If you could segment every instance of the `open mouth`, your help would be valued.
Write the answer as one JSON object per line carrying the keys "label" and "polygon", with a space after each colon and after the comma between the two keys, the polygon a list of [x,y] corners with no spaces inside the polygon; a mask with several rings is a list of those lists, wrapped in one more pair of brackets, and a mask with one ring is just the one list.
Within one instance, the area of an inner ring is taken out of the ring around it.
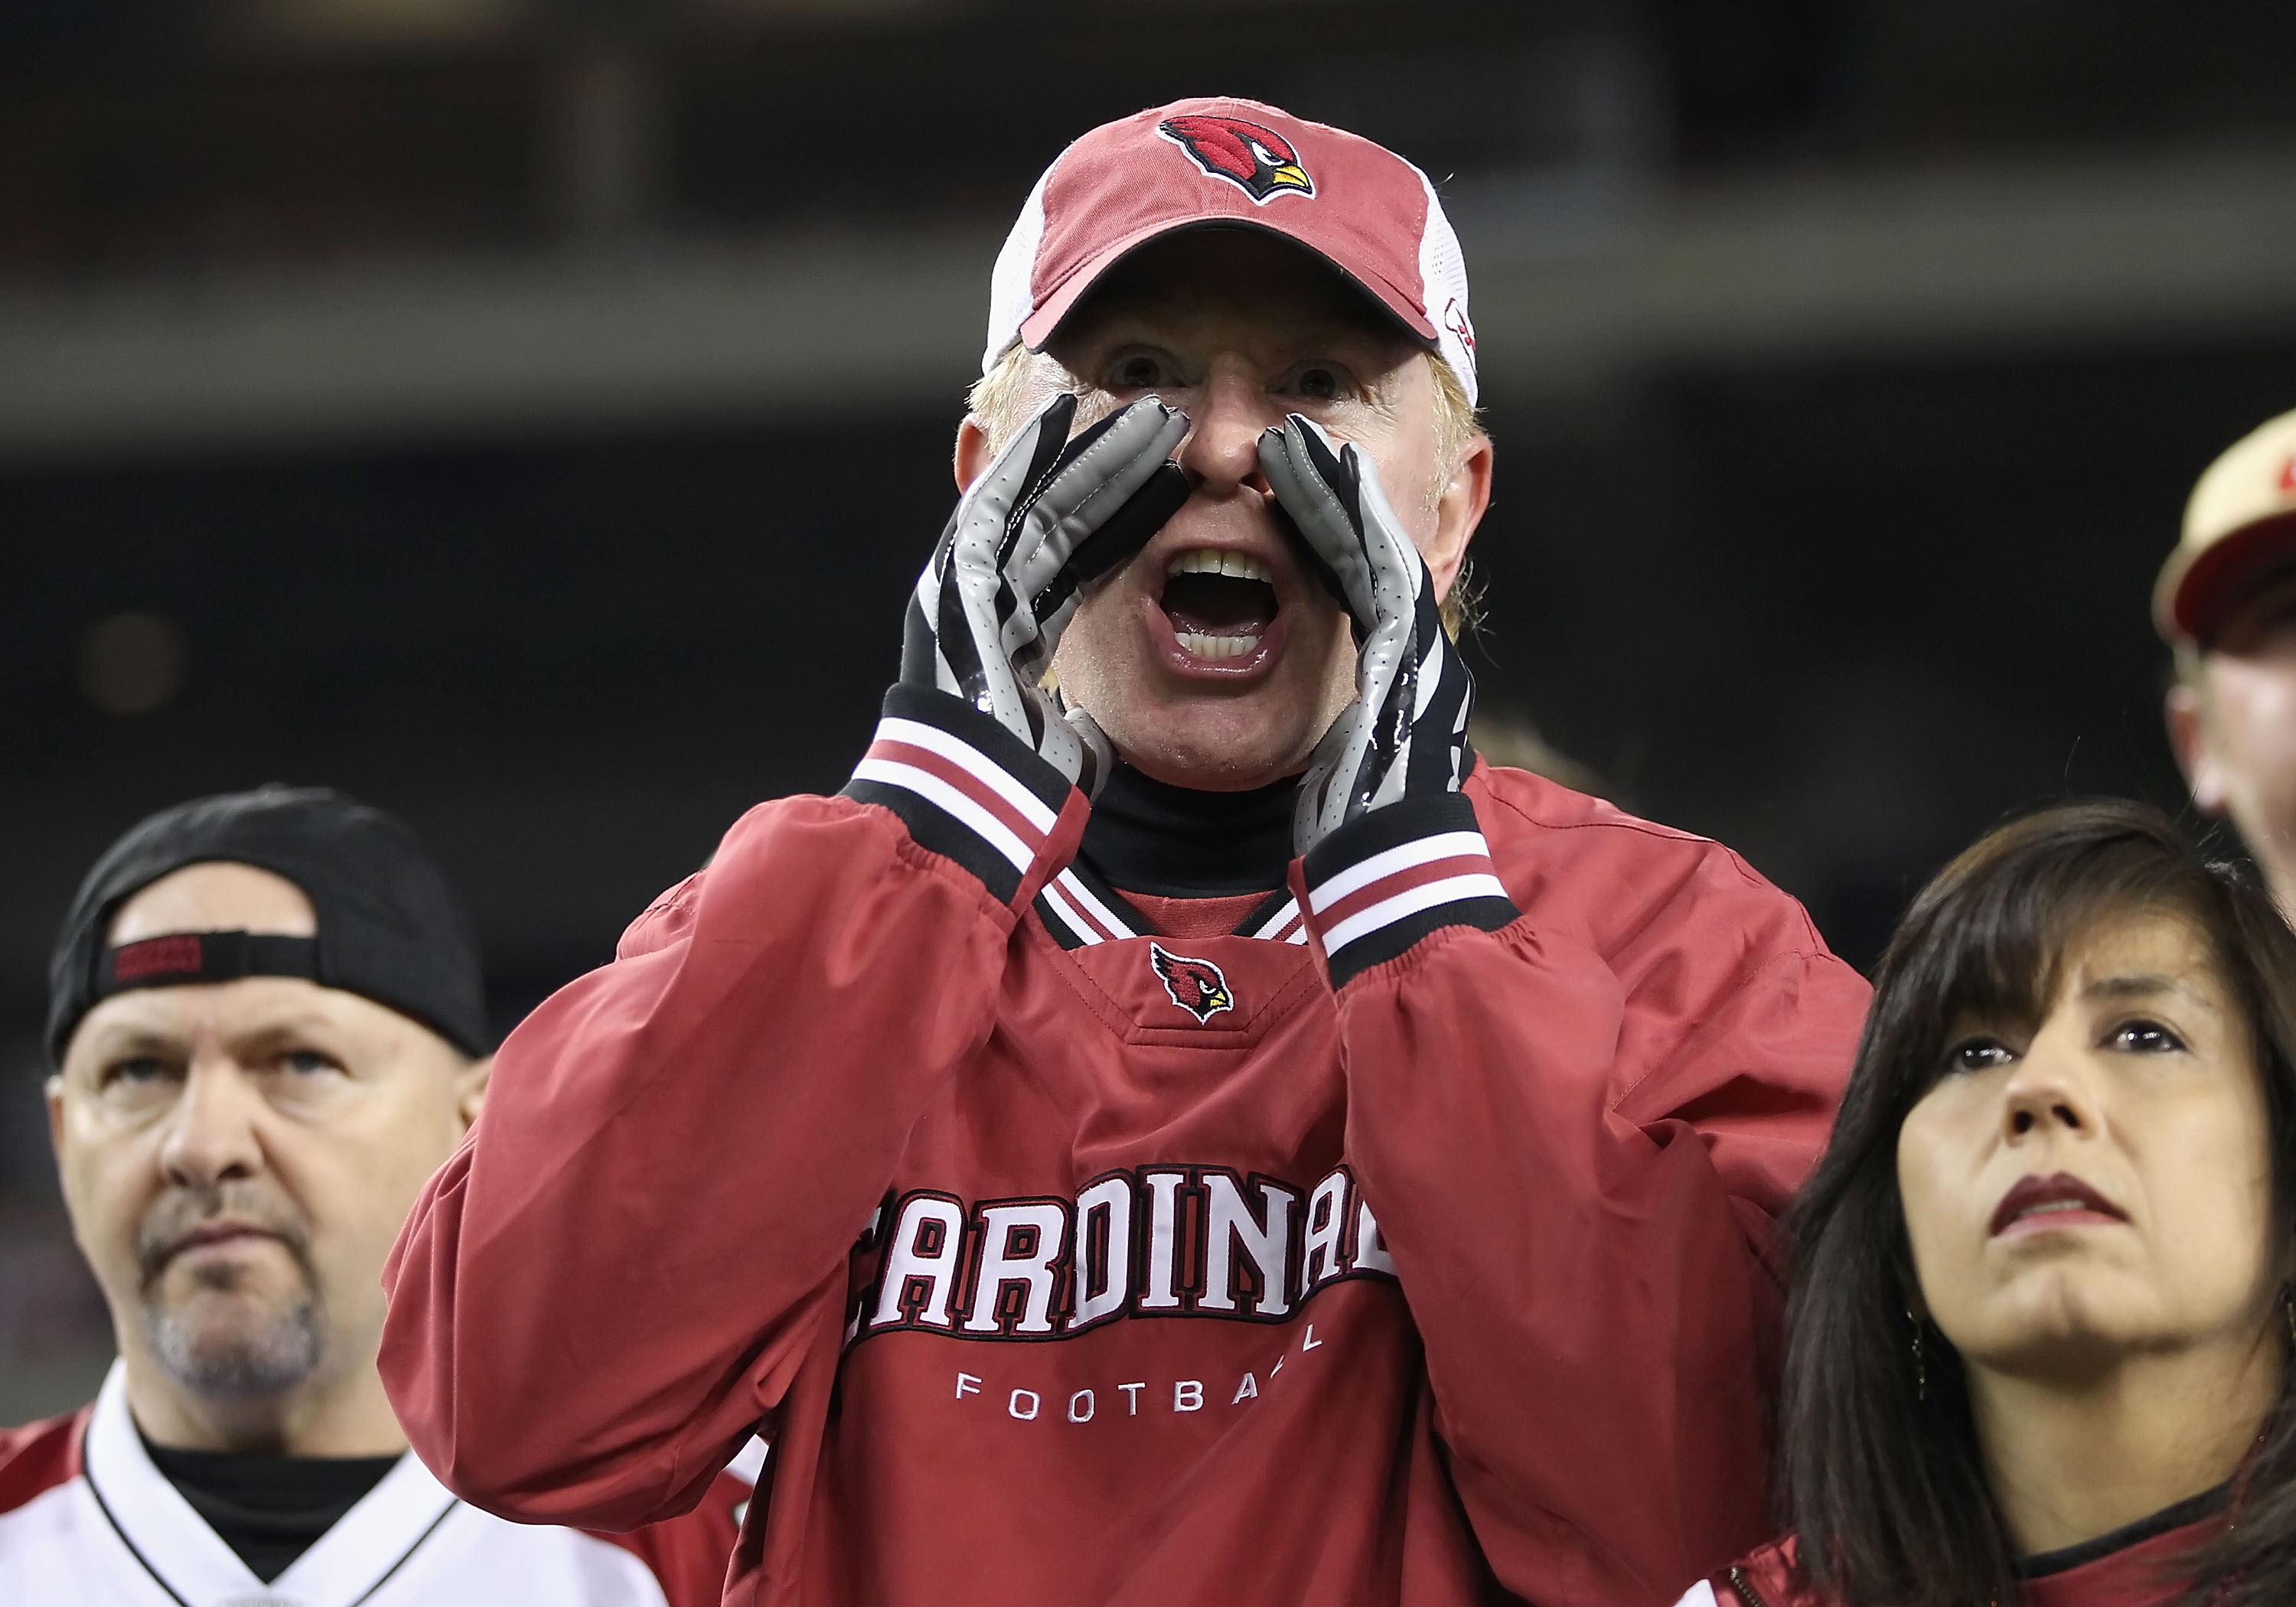
{"label": "open mouth", "polygon": [[1259,559],[1242,553],[1194,549],[1177,553],[1168,565],[1160,603],[1183,651],[1197,658],[1213,661],[1241,658],[1258,650],[1275,617],[1278,604],[1271,571]]}

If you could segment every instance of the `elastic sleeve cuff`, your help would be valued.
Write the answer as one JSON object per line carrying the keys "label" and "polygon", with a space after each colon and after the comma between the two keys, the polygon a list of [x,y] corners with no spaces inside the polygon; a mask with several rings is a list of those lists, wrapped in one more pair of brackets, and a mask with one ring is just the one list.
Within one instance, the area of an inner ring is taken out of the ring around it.
{"label": "elastic sleeve cuff", "polygon": [[991,717],[939,690],[898,685],[888,691],[873,740],[840,796],[886,808],[900,818],[917,844],[961,865],[980,880],[998,901],[1017,908],[1075,852],[1088,806],[1083,795],[1051,765]]}
{"label": "elastic sleeve cuff", "polygon": [[1459,924],[1495,932],[1513,922],[1520,913],[1497,878],[1470,799],[1460,792],[1404,800],[1376,809],[1332,832],[1300,862],[1300,902],[1309,928],[1324,955],[1335,989],[1372,966],[1396,957],[1435,931]]}

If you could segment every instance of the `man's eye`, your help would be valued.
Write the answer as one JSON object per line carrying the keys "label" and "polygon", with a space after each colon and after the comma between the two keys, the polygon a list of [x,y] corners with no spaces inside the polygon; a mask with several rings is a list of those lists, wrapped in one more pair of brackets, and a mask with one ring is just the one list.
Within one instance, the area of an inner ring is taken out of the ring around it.
{"label": "man's eye", "polygon": [[1312,366],[1302,370],[1295,376],[1291,388],[1295,393],[1309,399],[1323,400],[1335,400],[1346,392],[1347,385],[1344,376],[1332,367]]}
{"label": "man's eye", "polygon": [[289,1051],[280,1058],[283,1070],[300,1075],[314,1075],[341,1070],[340,1063],[330,1056],[316,1050],[299,1049]]}
{"label": "man's eye", "polygon": [[146,1086],[173,1075],[174,1068],[168,1062],[155,1056],[135,1056],[113,1062],[103,1068],[99,1079],[102,1086]]}
{"label": "man's eye", "polygon": [[1155,388],[1166,382],[1164,366],[1152,356],[1135,355],[1122,359],[1116,367],[1115,388],[1121,389],[1144,389]]}
{"label": "man's eye", "polygon": [[2138,1054],[2165,1054],[2179,1052],[2185,1048],[2184,1042],[2175,1032],[2159,1022],[2148,1020],[2136,1020],[2120,1024],[2111,1033],[2108,1042],[2112,1047]]}
{"label": "man's eye", "polygon": [[1997,1039],[1987,1037],[1972,1037],[1954,1045],[1947,1054],[1947,1070],[1950,1072],[1973,1072],[1994,1069],[2009,1064],[2016,1058],[2013,1052]]}

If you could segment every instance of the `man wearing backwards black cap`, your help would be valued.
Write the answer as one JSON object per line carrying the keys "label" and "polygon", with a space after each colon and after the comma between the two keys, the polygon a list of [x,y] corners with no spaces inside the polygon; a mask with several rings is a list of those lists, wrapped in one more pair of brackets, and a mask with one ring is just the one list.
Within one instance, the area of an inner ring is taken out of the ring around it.
{"label": "man wearing backwards black cap", "polygon": [[186,803],[145,820],[100,859],[76,898],[53,960],[47,1101],[70,1219],[111,1307],[119,1356],[95,1403],[78,1414],[0,1434],[0,1604],[51,1607],[279,1603],[283,1607],[546,1602],[605,1607],[693,1607],[717,1599],[748,1485],[726,1473],[694,1514],[629,1536],[517,1526],[458,1504],[408,1452],[375,1373],[384,1254],[420,1185],[460,1141],[483,1099],[490,1064],[477,950],[439,873],[402,824],[330,791],[273,788]]}
{"label": "man wearing backwards black cap", "polygon": [[1072,144],[1030,195],[995,274],[984,376],[956,444],[959,506],[916,590],[878,736],[842,795],[766,804],[628,932],[617,963],[547,1002],[503,1048],[486,1123],[428,1189],[394,1255],[382,1370],[414,1443],[469,1497],[523,1517],[627,1522],[680,1509],[709,1467],[761,1423],[775,1443],[770,1495],[747,1520],[730,1599],[772,1603],[1461,1603],[1513,1594],[1558,1607],[1660,1603],[1764,1536],[1762,1385],[1779,1312],[1769,1226],[1822,1144],[1866,999],[1798,907],[1722,849],[1476,758],[1464,742],[1472,689],[1439,619],[1490,489],[1491,444],[1474,426],[1475,344],[1457,244],[1423,174],[1376,144],[1249,102],[1197,100],[1109,124]]}

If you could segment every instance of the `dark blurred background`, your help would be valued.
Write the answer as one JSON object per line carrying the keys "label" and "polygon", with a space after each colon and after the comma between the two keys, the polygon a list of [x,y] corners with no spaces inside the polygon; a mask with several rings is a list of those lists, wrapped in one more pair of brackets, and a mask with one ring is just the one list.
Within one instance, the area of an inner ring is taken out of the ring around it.
{"label": "dark blurred background", "polygon": [[2219,448],[2296,397],[2296,12],[2283,0],[0,0],[0,1423],[78,1403],[110,1354],[100,1306],[63,1233],[38,1095],[46,948],[77,877],[115,833],[163,803],[268,780],[334,783],[406,816],[447,862],[481,926],[501,1021],[609,954],[617,930],[755,799],[839,783],[894,665],[900,595],[951,500],[948,442],[979,357],[989,262],[1034,176],[1086,126],[1181,94],[1249,94],[1390,143],[1438,178],[1469,255],[1500,490],[1476,550],[1489,586],[1485,702],[1535,726],[1636,811],[1725,839],[1807,903],[1839,949],[1866,964],[1918,880],[2005,810],[2071,791],[2181,798],[2158,724],[2166,658],[2146,626],[2146,593],[2194,477]]}

